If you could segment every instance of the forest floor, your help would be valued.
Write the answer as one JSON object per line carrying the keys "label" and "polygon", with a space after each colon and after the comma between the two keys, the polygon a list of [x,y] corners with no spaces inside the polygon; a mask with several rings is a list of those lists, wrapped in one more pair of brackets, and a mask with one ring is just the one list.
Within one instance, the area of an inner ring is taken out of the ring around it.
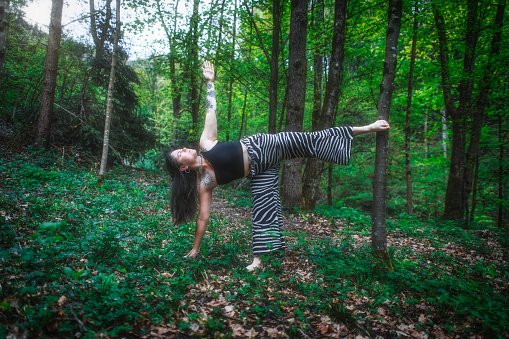
{"label": "forest floor", "polygon": [[81,338],[107,337],[174,338],[203,337],[226,338],[319,338],[323,337],[348,338],[480,338],[509,337],[509,267],[507,234],[487,224],[476,223],[467,230],[454,223],[419,219],[403,215],[387,220],[389,260],[381,260],[371,252],[370,217],[352,208],[320,206],[314,213],[295,211],[284,214],[287,248],[285,253],[269,257],[264,268],[252,274],[244,269],[251,261],[250,196],[249,191],[220,188],[215,194],[210,224],[199,257],[195,260],[182,258],[192,245],[194,228],[192,223],[179,227],[172,226],[169,209],[168,178],[164,173],[118,166],[108,174],[105,184],[99,187],[93,170],[81,164],[79,158],[65,159],[39,154],[14,155],[3,152],[0,165],[0,338],[28,338],[32,337]]}

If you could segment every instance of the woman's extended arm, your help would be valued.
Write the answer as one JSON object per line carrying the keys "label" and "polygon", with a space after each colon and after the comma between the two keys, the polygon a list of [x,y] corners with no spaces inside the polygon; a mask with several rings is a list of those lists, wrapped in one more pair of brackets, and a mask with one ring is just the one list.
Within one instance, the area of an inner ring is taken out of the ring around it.
{"label": "woman's extended arm", "polygon": [[196,258],[199,250],[200,245],[206,231],[210,215],[210,211],[212,199],[212,189],[208,189],[200,186],[200,191],[199,195],[200,205],[199,212],[196,223],[195,237],[193,247],[191,251],[185,256],[188,257]]}
{"label": "woman's extended arm", "polygon": [[353,127],[353,136],[361,135],[362,134],[371,133],[375,132],[388,130],[390,127],[389,123],[388,123],[384,120],[377,120],[377,121],[369,125],[360,127]]}
{"label": "woman's extended arm", "polygon": [[214,72],[213,65],[209,62],[205,60],[203,68],[203,74],[206,81],[207,91],[205,113],[206,113],[204,129],[201,136],[200,141],[200,146],[202,150],[207,151],[211,149],[217,142],[217,129],[216,108],[217,110],[216,101],[215,91],[214,84]]}

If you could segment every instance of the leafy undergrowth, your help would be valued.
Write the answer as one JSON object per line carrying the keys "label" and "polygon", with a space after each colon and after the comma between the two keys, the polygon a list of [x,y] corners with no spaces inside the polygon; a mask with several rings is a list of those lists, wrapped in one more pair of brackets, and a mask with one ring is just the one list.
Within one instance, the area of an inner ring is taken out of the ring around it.
{"label": "leafy undergrowth", "polygon": [[168,180],[165,174],[119,167],[110,172],[103,187],[96,187],[97,177],[71,160],[64,160],[42,155],[3,155],[0,165],[0,338],[50,337],[54,338],[137,337],[151,338],[224,337],[367,337],[509,337],[509,277],[507,237],[487,225],[478,225],[467,230],[453,224],[402,216],[388,221],[389,262],[383,262],[372,255],[370,248],[370,219],[352,209],[321,207],[314,213],[294,213],[286,215],[287,252],[267,259],[269,264],[256,274],[249,274],[244,267],[250,263],[250,199],[248,193],[220,188],[216,194],[209,228],[198,260],[182,259],[192,244],[194,226],[173,227],[168,208]]}

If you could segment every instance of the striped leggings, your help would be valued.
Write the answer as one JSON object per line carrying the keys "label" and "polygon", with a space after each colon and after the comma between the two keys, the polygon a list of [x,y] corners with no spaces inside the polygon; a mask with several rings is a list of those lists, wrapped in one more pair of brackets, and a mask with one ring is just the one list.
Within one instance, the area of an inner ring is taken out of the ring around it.
{"label": "striped leggings", "polygon": [[246,146],[249,156],[249,177],[251,181],[251,186],[253,202],[252,212],[253,250],[254,257],[285,249],[285,243],[278,183],[278,174],[281,161],[300,157],[313,158],[342,165],[346,165],[349,161],[353,132],[351,127],[335,127],[312,133],[298,132],[284,132],[276,134],[259,134],[242,139],[241,142]]}

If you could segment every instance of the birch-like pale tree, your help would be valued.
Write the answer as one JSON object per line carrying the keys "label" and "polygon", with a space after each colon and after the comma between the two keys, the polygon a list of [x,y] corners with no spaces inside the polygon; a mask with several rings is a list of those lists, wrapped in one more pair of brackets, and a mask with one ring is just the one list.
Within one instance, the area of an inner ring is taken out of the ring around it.
{"label": "birch-like pale tree", "polygon": [[104,176],[106,169],[108,155],[109,145],[109,140],[111,119],[113,103],[114,86],[115,78],[115,73],[117,60],[118,44],[120,33],[121,24],[120,17],[120,12],[121,0],[116,0],[116,26],[115,30],[114,41],[111,64],[110,74],[107,97],[106,113],[103,143],[103,147],[99,174],[102,178]]}

